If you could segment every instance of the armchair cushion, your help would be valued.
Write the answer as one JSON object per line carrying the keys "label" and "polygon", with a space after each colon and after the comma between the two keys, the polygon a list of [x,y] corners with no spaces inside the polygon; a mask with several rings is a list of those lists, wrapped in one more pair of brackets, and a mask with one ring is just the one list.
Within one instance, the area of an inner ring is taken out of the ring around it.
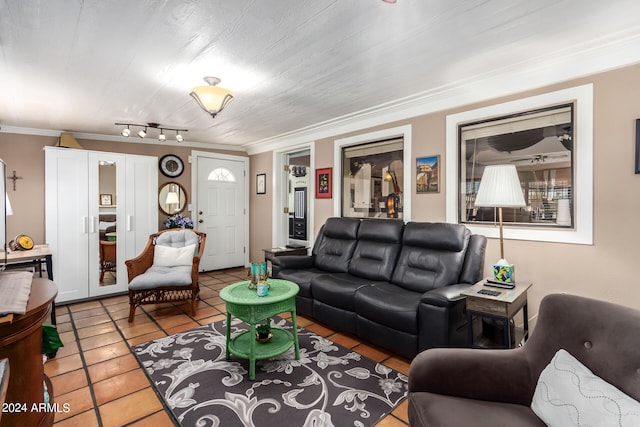
{"label": "armchair cushion", "polygon": [[536,415],[551,427],[558,426],[579,425],[585,420],[591,425],[603,426],[608,425],[640,425],[640,403],[630,397],[594,374],[590,370],[564,349],[560,349],[539,377],[531,406]]}
{"label": "armchair cushion", "polygon": [[196,244],[192,244],[187,246],[181,247],[163,246],[165,245],[156,244],[154,251],[154,256],[153,265],[159,267],[191,266],[193,262],[193,258],[196,251]]}
{"label": "armchair cushion", "polygon": [[154,265],[147,269],[145,273],[137,276],[129,283],[129,288],[133,290],[151,289],[158,288],[158,285],[161,283],[163,287],[178,286],[183,286],[187,287],[192,285],[192,269],[191,265],[170,267],[164,266],[158,266]]}

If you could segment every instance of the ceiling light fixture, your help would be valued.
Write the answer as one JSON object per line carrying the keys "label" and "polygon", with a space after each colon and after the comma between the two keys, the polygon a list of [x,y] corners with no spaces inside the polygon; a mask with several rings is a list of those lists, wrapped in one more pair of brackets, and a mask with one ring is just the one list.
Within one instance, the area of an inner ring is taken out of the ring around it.
{"label": "ceiling light fixture", "polygon": [[204,81],[209,85],[205,86],[199,86],[192,88],[190,95],[195,99],[199,106],[214,118],[233,100],[234,96],[230,90],[217,86],[221,80],[216,77],[205,77]]}
{"label": "ceiling light fixture", "polygon": [[144,124],[132,123],[115,123],[116,126],[126,126],[126,128],[122,129],[121,134],[124,137],[129,137],[131,134],[131,127],[139,127],[142,129],[137,132],[137,136],[141,138],[145,138],[147,136],[149,129],[159,129],[158,141],[163,142],[167,140],[166,134],[164,131],[176,131],[176,142],[184,142],[184,137],[180,134],[189,130],[183,129],[171,128],[163,126],[157,123],[148,123]]}

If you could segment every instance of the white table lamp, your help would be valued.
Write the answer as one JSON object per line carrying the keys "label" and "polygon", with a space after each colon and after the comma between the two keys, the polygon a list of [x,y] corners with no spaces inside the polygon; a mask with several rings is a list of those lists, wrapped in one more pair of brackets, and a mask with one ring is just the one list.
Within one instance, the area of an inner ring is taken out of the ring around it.
{"label": "white table lamp", "polygon": [[504,255],[503,234],[502,207],[522,207],[526,206],[521,185],[518,176],[515,165],[493,165],[485,167],[475,201],[475,207],[497,207],[499,214],[500,246],[501,261],[505,259]]}

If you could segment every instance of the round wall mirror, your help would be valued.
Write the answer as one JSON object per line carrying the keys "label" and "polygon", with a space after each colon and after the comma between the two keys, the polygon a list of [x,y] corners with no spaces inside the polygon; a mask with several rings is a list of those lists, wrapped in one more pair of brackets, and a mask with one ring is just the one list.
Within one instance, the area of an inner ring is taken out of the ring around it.
{"label": "round wall mirror", "polygon": [[164,184],[160,187],[158,203],[159,203],[159,208],[165,215],[172,215],[180,213],[185,210],[187,199],[186,191],[178,182],[169,182]]}

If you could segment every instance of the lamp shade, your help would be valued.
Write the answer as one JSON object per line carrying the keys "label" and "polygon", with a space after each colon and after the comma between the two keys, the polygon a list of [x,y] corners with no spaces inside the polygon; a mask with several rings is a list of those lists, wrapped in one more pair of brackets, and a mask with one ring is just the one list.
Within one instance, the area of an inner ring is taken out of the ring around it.
{"label": "lamp shade", "polygon": [[230,90],[217,86],[221,79],[214,77],[205,77],[205,81],[210,85],[193,87],[190,94],[202,108],[209,114],[214,117],[224,109],[229,102],[234,98],[233,94]]}
{"label": "lamp shade", "polygon": [[486,167],[483,173],[477,195],[475,201],[475,206],[480,207],[522,207],[526,206],[521,185],[518,176],[515,165],[492,165]]}
{"label": "lamp shade", "polygon": [[167,195],[166,202],[164,203],[169,204],[180,204],[180,201],[177,192],[173,191],[169,191]]}

